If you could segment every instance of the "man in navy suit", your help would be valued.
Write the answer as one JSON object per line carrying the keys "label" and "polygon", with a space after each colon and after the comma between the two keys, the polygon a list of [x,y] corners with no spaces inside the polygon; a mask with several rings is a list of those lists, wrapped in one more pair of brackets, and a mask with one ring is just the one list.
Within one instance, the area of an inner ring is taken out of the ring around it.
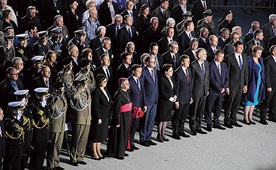
{"label": "man in navy suit", "polygon": [[230,35],[230,31],[226,28],[222,28],[220,31],[220,36],[218,38],[218,46],[219,46],[223,49],[225,45],[229,43],[230,39],[229,40]]}
{"label": "man in navy suit", "polygon": [[99,7],[98,13],[99,15],[99,23],[100,21],[101,25],[106,26],[109,24],[113,23],[114,21],[114,16],[119,13],[119,11],[118,4],[116,2],[112,2],[112,0],[106,0],[104,1],[103,1]]}
{"label": "man in navy suit", "polygon": [[[134,64],[132,68],[132,75],[128,78],[130,85],[130,89],[129,91],[131,102],[133,102],[133,107],[140,108],[144,111],[146,111],[145,100],[145,91],[143,83],[140,82],[144,82],[143,81],[141,77],[142,73],[142,69],[141,65],[135,64]],[[134,113],[133,112],[131,116],[130,127],[130,136],[129,140],[130,146],[126,146],[128,147],[130,147],[126,149],[129,151],[137,150],[138,149],[134,144],[134,137],[135,133],[138,128],[140,120],[140,117],[135,117]]]}
{"label": "man in navy suit", "polygon": [[159,52],[161,55],[168,51],[169,47],[169,43],[170,43],[175,40],[173,40],[174,34],[174,28],[170,27],[169,26],[166,30],[166,35],[158,41],[159,51]]}
{"label": "man in navy suit", "polygon": [[218,45],[218,37],[217,39],[216,35],[211,35],[209,38],[209,43],[210,45],[208,46],[206,50],[207,52],[207,60],[208,62],[212,62],[214,60],[215,52],[220,49],[221,49]]}
{"label": "man in navy suit", "polygon": [[98,68],[101,65],[100,58],[102,54],[107,54],[109,57],[112,63],[113,61],[113,52],[111,48],[111,39],[107,37],[104,37],[101,44],[102,44],[101,46],[94,51],[93,62]]}
{"label": "man in navy suit", "polygon": [[156,63],[155,68],[157,72],[158,77],[160,77],[160,70],[163,64],[163,59],[161,55],[159,53],[159,47],[157,43],[155,42],[154,42],[150,44],[149,47],[149,54],[152,56],[154,56]]}
{"label": "man in navy suit", "polygon": [[176,70],[174,74],[175,81],[176,85],[175,89],[177,97],[176,106],[176,110],[173,116],[172,121],[172,127],[173,133],[172,137],[176,139],[180,139],[180,136],[187,137],[189,137],[189,135],[185,134],[184,129],[184,124],[187,117],[189,111],[190,103],[192,103],[192,76],[191,71],[189,67],[190,63],[190,56],[183,54],[180,59],[181,63],[181,65]]}
{"label": "man in navy suit", "polygon": [[228,70],[226,65],[223,61],[224,57],[224,51],[222,50],[217,50],[215,53],[215,60],[212,61],[209,66],[210,74],[210,80],[209,95],[207,99],[206,110],[205,115],[205,119],[207,126],[207,131],[211,132],[212,130],[212,117],[211,115],[214,107],[214,118],[213,123],[214,123],[213,127],[218,129],[225,130],[225,128],[221,127],[219,120],[220,115],[222,107],[223,96],[225,93],[227,87],[228,89],[229,81],[228,74]]}
{"label": "man in navy suit", "polygon": [[190,42],[195,36],[196,38],[194,31],[194,25],[193,21],[186,21],[184,25],[185,29],[185,31],[183,31],[183,32],[179,34],[178,38],[179,48],[179,53],[181,54],[189,48]]}
{"label": "man in navy suit", "polygon": [[132,23],[133,23],[132,25],[137,29],[135,30],[139,32],[140,30],[140,20],[139,20],[137,11],[134,11],[133,9],[134,5],[133,1],[129,0],[127,1],[126,2],[126,8],[121,14],[124,18],[127,14],[128,15],[132,17]]}
{"label": "man in navy suit", "polygon": [[125,52],[124,51],[121,55],[122,62],[117,69],[116,74],[116,81],[117,81],[122,77],[129,77],[131,74],[132,69],[131,68],[132,57],[131,53]]}
{"label": "man in navy suit", "polygon": [[193,97],[193,102],[191,105],[191,107],[189,119],[190,128],[192,132],[192,135],[197,135],[197,133],[206,134],[201,128],[201,117],[202,117],[205,110],[205,105],[207,97],[209,93],[209,64],[206,60],[207,56],[207,53],[205,49],[201,48],[199,48],[196,53],[198,59],[191,63],[191,67],[193,78],[193,89],[192,93]]}
{"label": "man in navy suit", "polygon": [[158,80],[156,70],[154,69],[155,67],[156,62],[154,57],[153,56],[149,56],[146,60],[146,67],[144,67],[142,73],[142,77],[144,81],[145,93],[145,102],[147,106],[147,110],[145,114],[142,118],[141,120],[140,137],[140,143],[145,146],[156,145],[151,139],[151,137],[153,130],[156,114],[157,105],[158,97]]}

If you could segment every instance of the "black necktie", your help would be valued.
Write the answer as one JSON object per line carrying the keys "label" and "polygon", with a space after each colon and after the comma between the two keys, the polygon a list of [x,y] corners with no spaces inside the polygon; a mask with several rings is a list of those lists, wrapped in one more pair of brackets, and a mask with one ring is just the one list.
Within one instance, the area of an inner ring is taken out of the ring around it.
{"label": "black necktie", "polygon": [[132,35],[131,28],[128,28],[128,32],[131,39],[132,37]]}

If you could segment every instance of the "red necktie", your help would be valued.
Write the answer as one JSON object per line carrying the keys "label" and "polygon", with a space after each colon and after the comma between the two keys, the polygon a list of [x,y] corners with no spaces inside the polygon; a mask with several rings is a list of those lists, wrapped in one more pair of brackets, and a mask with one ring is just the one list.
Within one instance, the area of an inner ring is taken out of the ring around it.
{"label": "red necktie", "polygon": [[207,10],[207,6],[205,0],[203,5],[204,11]]}

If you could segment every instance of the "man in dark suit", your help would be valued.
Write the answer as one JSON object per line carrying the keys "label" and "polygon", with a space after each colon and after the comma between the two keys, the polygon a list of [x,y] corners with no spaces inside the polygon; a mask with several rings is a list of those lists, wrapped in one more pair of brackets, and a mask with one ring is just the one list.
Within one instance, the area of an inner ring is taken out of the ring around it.
{"label": "man in dark suit", "polygon": [[263,35],[263,31],[261,30],[255,30],[254,34],[252,39],[247,42],[245,46],[245,52],[247,55],[247,56],[251,55],[252,51],[252,47],[255,45],[258,45],[263,47],[264,49],[262,55],[263,58],[267,57],[266,56],[266,48],[265,44],[263,40],[264,36]]}
{"label": "man in dark suit", "polygon": [[142,52],[148,52],[147,50],[149,46],[152,42],[157,42],[162,38],[162,34],[161,29],[157,28],[159,27],[159,19],[156,17],[152,17],[150,21],[151,26],[146,30],[143,32],[141,37],[142,37],[141,45],[142,47]]}
{"label": "man in dark suit", "polygon": [[98,67],[94,72],[95,77],[97,77],[98,74],[102,74],[105,75],[108,82],[107,81],[107,86],[108,90],[111,95],[112,96],[113,96],[115,92],[118,89],[116,88],[118,87],[114,86],[114,82],[115,84],[117,83],[115,82],[114,81],[114,75],[112,69],[110,67],[110,59],[109,55],[105,54],[102,54],[100,58],[101,64],[102,65]]}
{"label": "man in dark suit", "polygon": [[168,51],[169,49],[169,43],[170,43],[175,40],[173,40],[174,34],[174,28],[170,27],[169,26],[166,30],[166,35],[158,41],[159,51],[159,52],[161,55]]}
{"label": "man in dark suit", "polygon": [[224,48],[223,48],[225,56],[226,56],[234,52],[234,49],[233,44],[237,42],[238,40],[239,42],[240,37],[238,33],[236,32],[232,32],[230,36],[230,42],[227,44],[226,44]]}
{"label": "man in dark suit", "polygon": [[112,48],[114,55],[117,57],[119,53],[118,46],[118,39],[117,37],[119,29],[124,25],[122,25],[123,19],[123,18],[120,14],[116,14],[118,15],[115,15],[114,23],[110,24],[106,26],[106,36],[110,38],[112,43],[113,43]]}
{"label": "man in dark suit", "polygon": [[151,139],[151,137],[153,130],[156,114],[157,105],[158,97],[158,80],[157,76],[156,71],[154,68],[156,63],[154,56],[150,56],[146,58],[146,67],[143,68],[142,75],[144,82],[145,92],[145,101],[147,108],[146,114],[142,117],[141,121],[140,134],[140,143],[145,146],[156,145]]}
{"label": "man in dark suit", "polygon": [[133,7],[134,5],[133,1],[129,0],[127,1],[126,2],[126,8],[121,14],[124,18],[127,14],[128,15],[132,17],[132,23],[133,23],[132,25],[137,29],[135,30],[139,32],[140,30],[140,21],[138,17],[138,13],[135,11],[133,11]]}
{"label": "man in dark suit", "polygon": [[206,134],[201,128],[201,117],[203,116],[205,109],[205,105],[207,97],[209,94],[209,64],[206,60],[207,57],[207,53],[205,49],[201,48],[199,48],[196,53],[198,60],[195,60],[192,64],[191,62],[191,67],[193,78],[193,91],[192,89],[193,102],[191,105],[190,113],[189,118],[189,123],[192,134],[193,135],[197,135],[197,133]]}
{"label": "man in dark suit", "polygon": [[124,18],[124,22],[125,24],[118,32],[118,37],[117,35],[118,41],[119,53],[123,52],[125,48],[127,43],[130,41],[135,42],[137,37],[137,33],[136,29],[132,24],[132,17],[130,15],[126,15]]}
{"label": "man in dark suit", "polygon": [[194,16],[193,18],[193,22],[196,24],[198,21],[204,17],[203,14],[204,11],[210,8],[211,4],[211,0],[198,0],[194,2],[192,12]]}
{"label": "man in dark suit", "polygon": [[152,11],[152,16],[154,17],[158,17],[159,21],[159,27],[161,30],[165,27],[167,19],[170,18],[170,11],[168,10],[169,4],[169,0],[161,0],[161,5],[159,7]]}
{"label": "man in dark suit", "polygon": [[57,27],[61,28],[62,33],[63,37],[64,41],[65,39],[66,45],[70,39],[70,38],[69,34],[68,29],[64,24],[64,19],[62,15],[56,15],[54,18],[54,24],[47,29],[48,33],[49,36],[51,34],[51,30],[52,30]]}
{"label": "man in dark suit", "polygon": [[239,123],[238,125],[236,116],[240,105],[242,94],[247,92],[248,78],[248,63],[246,54],[242,53],[243,51],[243,43],[239,41],[238,41],[234,43],[234,52],[226,56],[225,63],[227,64],[229,77],[229,88],[226,88],[226,94],[227,94],[226,98],[225,111],[224,122],[224,126],[230,128],[234,127],[232,125],[239,127],[243,127]]}
{"label": "man in dark suit", "polygon": [[150,10],[151,11],[152,11],[156,8],[157,4],[158,4],[160,3],[156,0],[139,0],[140,4],[145,4],[149,6]]}
{"label": "man in dark suit", "polygon": [[183,19],[183,14],[187,13],[187,11],[190,11],[190,8],[188,4],[187,5],[187,0],[179,0],[179,4],[174,7],[172,7],[171,13],[171,17],[175,19],[176,24],[182,21]]}
{"label": "man in dark suit", "polygon": [[229,40],[230,32],[227,28],[222,28],[220,31],[220,36],[218,38],[218,46],[219,46],[223,49],[226,44],[229,43],[230,39]]}
{"label": "man in dark suit", "polygon": [[97,36],[90,41],[90,47],[92,50],[93,51],[94,51],[102,45],[102,41],[105,36],[106,32],[106,27],[102,26],[99,26],[97,29]]}
{"label": "man in dark suit", "polygon": [[[142,73],[142,69],[141,65],[135,64],[134,64],[132,68],[132,75],[128,78],[130,85],[130,89],[129,91],[131,102],[133,102],[133,107],[138,109],[139,108],[145,112],[146,111],[145,94],[144,84],[140,82],[143,82],[143,79],[141,77]],[[128,146],[127,150],[131,151],[139,149],[134,145],[134,135],[138,128],[140,120],[140,118],[138,115],[134,115],[134,113],[133,112],[131,116],[130,127],[130,135],[129,140],[130,146]]]}
{"label": "man in dark suit", "polygon": [[131,76],[132,71],[131,67],[132,68],[131,64],[132,60],[132,54],[127,52],[123,52],[121,55],[122,62],[117,69],[116,74],[116,81],[117,81],[122,77],[127,77]]}
{"label": "man in dark suit", "polygon": [[264,40],[266,44],[267,45],[270,38],[271,38],[276,35],[276,14],[272,14],[270,15],[269,16],[269,23],[265,24],[262,28],[264,36]]}
{"label": "man in dark suit", "polygon": [[223,96],[229,84],[228,71],[226,64],[222,62],[224,58],[224,51],[222,50],[217,50],[214,55],[215,59],[211,62],[209,66],[210,72],[210,86],[209,91],[210,93],[207,99],[206,110],[205,115],[205,119],[207,126],[207,131],[211,132],[212,130],[212,111],[214,110],[213,128],[214,127],[223,130],[226,128],[221,127],[219,119],[222,107]]}
{"label": "man in dark suit", "polygon": [[268,108],[269,110],[269,120],[276,122],[276,89],[276,75],[275,77],[276,71],[276,60],[275,62],[276,54],[276,45],[273,45],[270,49],[270,51],[271,55],[264,60],[265,68],[266,94],[266,98],[262,105],[261,109],[260,118],[260,123],[266,125],[268,124],[266,120],[267,120],[266,115]]}
{"label": "man in dark suit", "polygon": [[15,101],[15,99],[14,95],[13,95],[15,91],[24,89],[23,83],[22,82],[20,78],[18,78],[18,74],[17,70],[13,67],[9,67],[6,71],[6,79],[0,83],[0,93],[1,91],[0,100],[1,98],[0,106],[4,111],[4,112],[8,111],[6,110],[7,108],[8,102]]}
{"label": "man in dark suit", "polygon": [[193,38],[190,42],[190,47],[185,51],[182,53],[188,55],[190,59],[190,63],[197,59],[196,56],[196,52],[198,48],[199,44],[199,40],[197,38]]}
{"label": "man in dark suit", "polygon": [[180,66],[175,70],[174,75],[176,85],[175,89],[177,97],[176,104],[176,109],[172,119],[172,127],[173,133],[172,137],[176,139],[180,139],[180,137],[178,136],[189,137],[189,135],[185,134],[184,129],[184,124],[186,120],[189,110],[190,105],[192,102],[192,85],[193,79],[190,68],[189,69],[190,61],[189,56],[185,55],[182,55],[180,59],[181,63],[181,66]]}
{"label": "man in dark suit", "polygon": [[211,35],[209,38],[209,42],[210,46],[208,46],[206,50],[207,52],[207,60],[209,63],[213,61],[214,60],[215,52],[220,49],[221,49],[218,45],[217,47],[218,43],[218,37],[217,39],[216,35]]}
{"label": "man in dark suit", "polygon": [[179,53],[181,54],[189,48],[190,42],[192,39],[192,38],[196,37],[194,31],[194,25],[193,21],[186,21],[184,25],[185,29],[185,31],[183,31],[183,32],[179,34],[178,38],[179,48]]}
{"label": "man in dark suit", "polygon": [[106,26],[109,24],[114,23],[115,17],[115,15],[119,13],[119,9],[117,3],[112,1],[113,0],[106,0],[102,2],[99,7],[98,11],[99,19],[99,23],[100,21],[101,25]]}
{"label": "man in dark suit", "polygon": [[72,45],[68,48],[68,52],[69,56],[68,57],[72,58],[73,71],[75,75],[77,73],[80,71],[79,63],[80,62],[79,60],[79,56],[78,58],[79,54],[79,50],[77,46],[76,45]]}
{"label": "man in dark suit", "polygon": [[180,61],[180,56],[178,52],[179,47],[177,42],[175,41],[171,41],[173,42],[169,43],[169,50],[162,55],[163,60],[163,64],[168,63],[168,64],[172,64],[174,70],[181,64]]}
{"label": "man in dark suit", "polygon": [[49,67],[45,65],[43,65],[41,71],[42,76],[41,74],[41,76],[35,79],[35,88],[42,87],[46,87],[48,88],[50,93],[54,92],[53,91],[53,81],[51,77],[51,72]]}
{"label": "man in dark suit", "polygon": [[102,54],[106,54],[110,56],[109,57],[111,61],[112,63],[112,61],[114,57],[113,58],[113,53],[111,47],[111,42],[110,38],[106,37],[104,37],[102,41],[101,46],[94,51],[93,63],[98,67],[101,65],[100,58]]}
{"label": "man in dark suit", "polygon": [[209,31],[206,27],[202,27],[200,30],[199,41],[199,48],[202,48],[207,49],[207,48],[209,45],[208,36],[209,38]]}
{"label": "man in dark suit", "polygon": [[253,21],[251,24],[251,28],[250,28],[248,33],[244,36],[244,43],[246,44],[249,40],[253,39],[253,35],[255,31],[255,30],[260,29],[262,29],[260,27],[260,23],[257,21]]}
{"label": "man in dark suit", "polygon": [[149,54],[155,58],[156,63],[155,68],[157,72],[158,77],[160,77],[160,70],[163,64],[163,59],[161,55],[159,53],[158,55],[159,48],[158,44],[155,42],[154,42],[150,44],[149,47]]}
{"label": "man in dark suit", "polygon": [[29,6],[27,9],[27,14],[23,17],[21,18],[19,26],[20,32],[24,32],[27,31],[27,24],[32,21],[33,22],[36,24],[38,30],[40,31],[42,30],[41,21],[39,17],[37,16],[36,15],[37,11],[35,6]]}

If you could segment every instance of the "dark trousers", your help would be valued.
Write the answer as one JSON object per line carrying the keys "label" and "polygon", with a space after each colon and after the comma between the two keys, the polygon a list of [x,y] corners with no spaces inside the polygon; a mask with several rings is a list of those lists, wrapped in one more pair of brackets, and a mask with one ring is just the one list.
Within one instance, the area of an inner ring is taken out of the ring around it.
{"label": "dark trousers", "polygon": [[23,151],[22,157],[21,168],[23,170],[27,167],[28,163],[28,160],[30,156],[31,148],[31,141],[25,141]]}
{"label": "dark trousers", "polygon": [[31,151],[30,162],[30,170],[38,170],[42,169],[44,160],[45,159],[45,155],[47,148],[47,142],[32,142],[32,144],[33,150]]}
{"label": "dark trousers", "polygon": [[21,170],[21,164],[23,149],[24,144],[22,142],[16,141],[6,140],[6,146],[5,155],[4,159],[3,170]]}
{"label": "dark trousers", "polygon": [[193,131],[201,129],[201,118],[204,114],[205,110],[205,105],[207,97],[208,96],[195,96],[192,103],[189,118],[189,125],[191,130]]}
{"label": "dark trousers", "polygon": [[184,132],[184,124],[186,120],[189,110],[190,104],[188,103],[186,104],[179,104],[179,109],[176,110],[173,116],[172,121],[172,126],[173,134],[179,135],[177,134],[182,133]]}
{"label": "dark trousers", "polygon": [[155,104],[151,106],[147,106],[147,110],[143,117],[141,119],[141,124],[140,137],[140,141],[150,141],[155,121],[156,114],[157,104]]}
{"label": "dark trousers", "polygon": [[267,92],[266,94],[266,98],[264,102],[262,104],[260,116],[260,120],[266,120],[266,117],[267,109],[269,109],[269,119],[276,119],[276,91],[274,88],[272,92]]}
{"label": "dark trousers", "polygon": [[230,95],[228,95],[226,96],[225,111],[224,123],[229,124],[229,123],[233,123],[237,122],[237,120],[236,116],[240,105],[242,94],[242,89],[237,89],[231,90],[230,88]]}
{"label": "dark trousers", "polygon": [[219,118],[221,113],[223,97],[223,94],[219,93],[214,93],[216,94],[209,95],[207,99],[206,108],[205,116],[205,120],[208,126],[211,126],[212,124],[212,111],[214,111],[214,118],[213,120],[214,126],[220,126]]}
{"label": "dark trousers", "polygon": [[131,120],[130,129],[130,145],[134,145],[134,137],[137,130],[139,126],[140,118],[136,118],[133,116],[133,112],[131,118],[130,122]]}

